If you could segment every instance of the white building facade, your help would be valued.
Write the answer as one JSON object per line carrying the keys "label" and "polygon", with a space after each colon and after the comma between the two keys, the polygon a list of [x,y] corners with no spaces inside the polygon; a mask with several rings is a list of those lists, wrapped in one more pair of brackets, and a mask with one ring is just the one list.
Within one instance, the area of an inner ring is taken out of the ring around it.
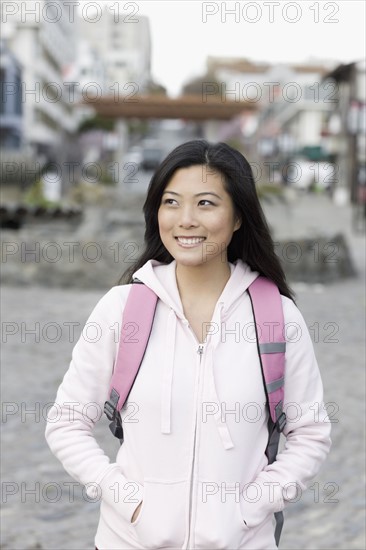
{"label": "white building facade", "polygon": [[[246,59],[208,57],[207,65],[208,73],[213,74],[220,88],[219,93],[222,101],[246,101],[258,108],[244,115],[241,120],[242,138],[246,147],[250,148],[251,154],[266,158],[274,156],[279,151],[286,155],[300,149],[319,145],[325,116],[332,108],[332,102],[336,100],[332,88],[321,80],[328,69],[322,62],[295,65],[289,64],[273,64],[252,62]],[[223,134],[223,138],[229,137]]]}
{"label": "white building facade", "polygon": [[105,81],[108,94],[123,95],[131,97],[145,91],[151,79],[151,42],[149,21],[147,17],[132,13],[126,14],[121,3],[119,13],[105,6],[100,13],[96,12],[94,21],[92,14],[87,12],[79,14],[79,29],[81,38],[90,44],[93,51],[97,53],[105,68]]}
{"label": "white building facade", "polygon": [[75,55],[76,41],[75,24],[76,10],[71,8],[78,6],[76,0],[28,0],[24,2],[18,0],[10,2],[3,1],[1,5],[4,41],[22,67],[21,93],[23,112],[23,128],[25,145],[32,148],[33,153],[46,161],[53,157],[51,151],[57,151],[66,140],[67,136],[74,133],[76,126],[73,114],[74,100],[64,80],[65,69],[72,63]]}

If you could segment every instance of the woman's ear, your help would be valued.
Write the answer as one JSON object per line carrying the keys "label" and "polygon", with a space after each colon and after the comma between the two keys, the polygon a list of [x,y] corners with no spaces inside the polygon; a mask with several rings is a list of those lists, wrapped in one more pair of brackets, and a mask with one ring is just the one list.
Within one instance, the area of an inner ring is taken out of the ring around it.
{"label": "woman's ear", "polygon": [[237,216],[236,219],[236,221],[234,227],[234,232],[238,230],[241,226],[242,222],[241,217]]}

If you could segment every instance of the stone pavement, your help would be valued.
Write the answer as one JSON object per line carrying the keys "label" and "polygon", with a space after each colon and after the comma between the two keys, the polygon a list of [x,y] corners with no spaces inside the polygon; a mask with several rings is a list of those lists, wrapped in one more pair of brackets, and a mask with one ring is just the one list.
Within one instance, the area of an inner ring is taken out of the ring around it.
{"label": "stone pavement", "polygon": [[[54,399],[57,387],[68,365],[72,349],[90,312],[105,291],[32,287],[7,287],[2,288],[2,325],[9,333],[3,332],[1,385],[3,408],[1,473],[2,477],[1,548],[10,550],[41,549],[85,550],[94,548],[93,542],[98,516],[98,505],[86,501],[80,486],[71,486],[72,480],[50,452],[44,439],[45,418],[48,404]],[[325,398],[333,424],[332,436],[333,446],[327,461],[311,487],[297,502],[288,506],[285,512],[285,524],[281,544],[282,549],[365,549],[365,447],[365,237],[350,232],[350,208],[333,206],[326,197],[311,197],[303,196],[290,208],[284,205],[265,205],[265,211],[277,237],[323,231],[332,234],[339,229],[345,233],[359,276],[327,285],[293,284],[298,305],[309,326],[325,389]],[[96,427],[96,437],[113,461],[118,448],[103,419]],[[74,335],[68,330],[72,322],[78,323]]]}

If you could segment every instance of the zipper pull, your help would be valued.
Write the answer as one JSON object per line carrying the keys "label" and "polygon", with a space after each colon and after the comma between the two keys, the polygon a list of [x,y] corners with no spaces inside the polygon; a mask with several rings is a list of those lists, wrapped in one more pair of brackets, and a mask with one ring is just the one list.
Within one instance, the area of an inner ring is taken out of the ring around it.
{"label": "zipper pull", "polygon": [[204,349],[204,345],[202,344],[200,344],[198,348],[197,353],[201,355],[202,356]]}

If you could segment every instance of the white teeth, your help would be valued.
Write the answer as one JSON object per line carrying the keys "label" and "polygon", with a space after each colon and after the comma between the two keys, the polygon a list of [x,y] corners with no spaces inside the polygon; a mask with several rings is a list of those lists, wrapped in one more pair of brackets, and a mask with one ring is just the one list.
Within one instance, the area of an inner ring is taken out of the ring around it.
{"label": "white teeth", "polygon": [[187,238],[177,237],[177,240],[183,244],[198,244],[198,243],[203,241],[205,239],[203,238]]}

